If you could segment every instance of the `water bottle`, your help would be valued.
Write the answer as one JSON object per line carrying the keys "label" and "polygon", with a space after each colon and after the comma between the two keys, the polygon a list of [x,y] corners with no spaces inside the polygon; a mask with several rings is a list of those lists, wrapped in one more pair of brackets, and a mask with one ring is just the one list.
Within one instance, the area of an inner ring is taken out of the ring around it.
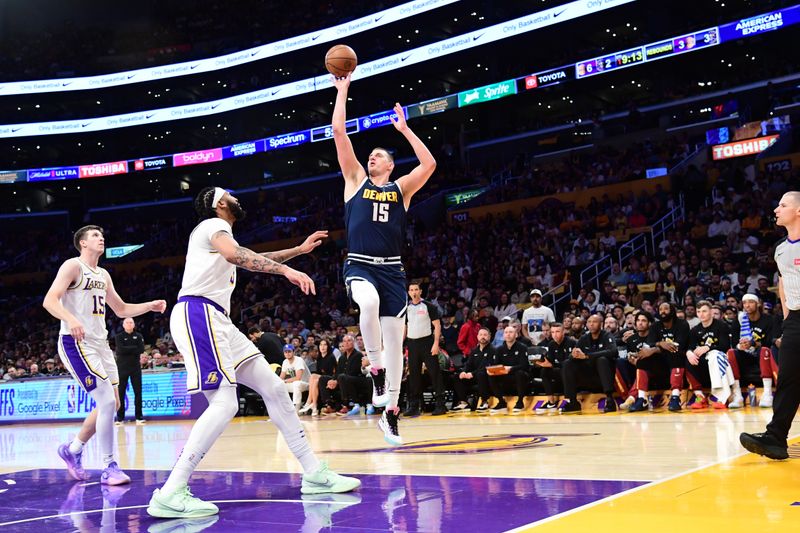
{"label": "water bottle", "polygon": [[754,408],[757,404],[756,395],[756,389],[754,385],[750,384],[748,388],[748,397],[749,405]]}

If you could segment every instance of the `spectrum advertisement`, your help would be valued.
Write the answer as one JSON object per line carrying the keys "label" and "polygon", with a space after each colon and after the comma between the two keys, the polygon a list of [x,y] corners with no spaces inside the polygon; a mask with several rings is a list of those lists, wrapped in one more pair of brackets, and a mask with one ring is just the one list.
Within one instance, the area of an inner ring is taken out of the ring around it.
{"label": "spectrum advertisement", "polygon": [[[14,382],[0,382],[0,422],[21,422],[43,420],[58,420],[83,419],[95,406],[95,402],[72,378],[67,377]],[[143,413],[146,418],[188,416],[191,410],[191,398],[186,391],[186,372],[143,373],[142,380]],[[134,417],[134,399],[130,383],[126,395],[126,417]]]}

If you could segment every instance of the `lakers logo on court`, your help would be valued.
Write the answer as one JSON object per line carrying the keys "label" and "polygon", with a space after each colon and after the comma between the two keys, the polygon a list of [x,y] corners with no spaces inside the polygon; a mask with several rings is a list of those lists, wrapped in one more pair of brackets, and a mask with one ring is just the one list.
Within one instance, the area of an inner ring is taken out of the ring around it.
{"label": "lakers logo on court", "polygon": [[342,450],[343,453],[353,453],[374,452],[378,453],[447,454],[471,454],[522,449],[527,448],[546,448],[562,446],[563,442],[552,442],[550,438],[580,437],[600,435],[597,433],[567,433],[563,434],[511,434],[489,435],[474,437],[448,438],[412,442],[397,448],[384,448],[361,450]]}

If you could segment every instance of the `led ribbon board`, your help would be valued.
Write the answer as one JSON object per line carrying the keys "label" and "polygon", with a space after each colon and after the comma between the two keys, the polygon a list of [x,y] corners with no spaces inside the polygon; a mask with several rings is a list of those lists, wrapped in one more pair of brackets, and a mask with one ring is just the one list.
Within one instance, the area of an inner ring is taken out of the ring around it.
{"label": "led ribbon board", "polygon": [[[207,116],[246,108],[255,105],[325,89],[332,86],[332,76],[327,74],[261,90],[202,103],[150,110],[110,116],[61,121],[20,124],[0,125],[0,138],[6,138],[104,131],[113,129]],[[561,6],[521,17],[458,36],[359,65],[352,79],[361,79],[385,73],[414,64],[427,61],[540,29],[552,25],[629,3],[635,0],[610,0],[590,2],[580,0]]]}
{"label": "led ribbon board", "polygon": [[0,83],[0,96],[100,89],[203,73],[218,71],[337,40],[341,40],[356,34],[384,26],[446,5],[455,3],[460,0],[417,0],[375,13],[335,26],[221,56],[181,63],[94,76]]}
{"label": "led ribbon board", "polygon": [[[82,177],[90,177],[135,171],[172,167],[175,157],[180,155],[178,165],[199,164],[310,143],[332,139],[331,125],[296,132],[281,134],[266,138],[225,147],[180,154],[143,158],[127,162],[127,171],[122,162],[93,165],[10,171],[0,173],[0,184],[21,181],[20,174],[27,172],[27,181],[70,179]],[[688,52],[700,50],[713,44],[697,45],[697,35],[739,35],[737,28],[751,28],[749,35],[757,34],[755,23],[745,21],[772,21],[773,27],[779,19],[782,25],[772,28],[777,29],[800,22],[800,5],[792,7],[673,38],[660,41],[622,52],[610,54],[589,60],[520,77],[515,81],[523,81],[525,89],[535,89],[575,79],[581,65],[596,65],[599,59],[614,58],[614,67],[604,72]],[[511,91],[506,82],[495,84],[410,105],[403,109],[408,119],[442,112],[473,103],[486,88],[495,88],[492,92],[495,97],[505,96],[505,88]],[[389,125],[390,110],[346,121],[346,129],[348,134]],[[641,50],[645,61],[626,62],[622,57],[629,57],[632,50]],[[729,39],[717,39],[716,45]],[[694,36],[694,46],[688,37]]]}

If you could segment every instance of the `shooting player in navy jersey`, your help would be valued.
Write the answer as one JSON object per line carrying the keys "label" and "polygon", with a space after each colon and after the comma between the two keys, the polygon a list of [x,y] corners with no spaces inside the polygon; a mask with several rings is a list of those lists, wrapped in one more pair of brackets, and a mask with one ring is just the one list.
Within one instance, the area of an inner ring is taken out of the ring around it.
{"label": "shooting player in navy jersey", "polygon": [[407,301],[405,273],[401,260],[406,214],[412,197],[429,179],[436,167],[436,162],[429,150],[407,125],[403,108],[398,104],[394,105],[395,116],[391,117],[392,124],[407,139],[420,163],[411,172],[390,183],[389,177],[394,167],[393,156],[384,148],[375,148],[369,155],[367,172],[357,158],[345,128],[347,95],[351,79],[349,75],[332,81],[338,92],[334,109],[332,124],[338,159],[345,183],[344,194],[348,253],[344,268],[344,276],[349,293],[360,309],[360,328],[371,367],[373,386],[373,405],[387,407],[379,423],[386,441],[394,446],[403,444],[398,429],[398,404],[403,365],[402,344]]}

